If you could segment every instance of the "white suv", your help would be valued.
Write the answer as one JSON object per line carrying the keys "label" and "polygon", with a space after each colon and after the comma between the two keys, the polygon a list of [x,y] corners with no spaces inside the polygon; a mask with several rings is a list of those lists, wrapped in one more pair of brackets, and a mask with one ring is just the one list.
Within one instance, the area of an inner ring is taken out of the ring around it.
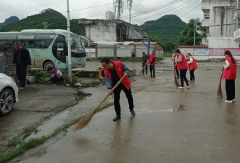
{"label": "white suv", "polygon": [[14,103],[15,103],[19,100],[18,97],[18,88],[14,79],[4,74],[0,73],[0,115],[5,115],[9,113],[10,113],[13,108]]}

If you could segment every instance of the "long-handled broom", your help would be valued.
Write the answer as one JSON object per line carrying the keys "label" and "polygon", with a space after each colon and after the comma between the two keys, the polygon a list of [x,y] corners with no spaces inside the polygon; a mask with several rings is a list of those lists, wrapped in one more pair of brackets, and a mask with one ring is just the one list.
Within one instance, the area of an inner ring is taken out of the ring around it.
{"label": "long-handled broom", "polygon": [[174,62],[174,66],[173,64],[174,70],[173,68],[174,72],[174,78],[176,87],[180,87],[180,85],[176,77],[176,71],[175,60]]}
{"label": "long-handled broom", "polygon": [[144,70],[147,65],[147,62],[141,70],[140,73],[141,74],[143,70]]}
{"label": "long-handled broom", "polygon": [[[79,130],[83,128],[90,122],[92,118],[97,112],[99,108],[105,101],[110,95],[109,93],[100,103],[98,106],[96,106],[94,110],[90,113],[77,122],[74,128],[75,132],[77,130]],[[125,74],[112,89],[113,92],[126,76]]]}
{"label": "long-handled broom", "polygon": [[224,67],[223,66],[222,73],[220,79],[219,85],[217,93],[217,95],[221,97],[222,98],[223,97],[221,84],[223,72],[224,71]]}

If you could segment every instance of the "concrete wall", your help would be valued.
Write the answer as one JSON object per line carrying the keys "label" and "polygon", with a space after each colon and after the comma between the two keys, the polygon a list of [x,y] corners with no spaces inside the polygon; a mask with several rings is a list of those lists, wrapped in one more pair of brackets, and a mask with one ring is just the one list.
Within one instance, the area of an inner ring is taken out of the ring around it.
{"label": "concrete wall", "polygon": [[203,28],[208,29],[206,30],[210,33],[207,33],[207,38],[203,38],[203,42],[204,44],[209,46],[209,48],[238,48],[239,46],[239,42],[237,41],[233,41],[233,34],[236,29],[235,20],[235,16],[236,0],[202,0],[202,8],[204,16],[203,23]]}
{"label": "concrete wall", "polygon": [[117,40],[116,23],[114,23],[111,21],[108,21],[104,22],[100,22],[96,24],[92,24],[85,26],[86,37],[90,38],[92,41],[97,42],[116,42]]}
{"label": "concrete wall", "polygon": [[234,41],[233,37],[210,37],[208,38],[209,46],[208,44],[209,48],[239,48],[239,41]]}

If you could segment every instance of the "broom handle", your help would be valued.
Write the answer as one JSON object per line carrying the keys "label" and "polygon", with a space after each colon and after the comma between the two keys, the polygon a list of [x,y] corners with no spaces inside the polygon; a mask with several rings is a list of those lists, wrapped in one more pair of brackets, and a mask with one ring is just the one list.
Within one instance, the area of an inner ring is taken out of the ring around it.
{"label": "broom handle", "polygon": [[144,67],[141,69],[140,74],[142,72],[147,65],[147,62]]}
{"label": "broom handle", "polygon": [[[111,90],[113,91],[120,85],[122,81],[126,76],[125,74],[118,82]],[[96,108],[99,108],[105,101],[110,95],[109,93],[101,102]]]}
{"label": "broom handle", "polygon": [[224,66],[222,69],[222,73],[220,79],[220,83],[221,83],[224,70]]}

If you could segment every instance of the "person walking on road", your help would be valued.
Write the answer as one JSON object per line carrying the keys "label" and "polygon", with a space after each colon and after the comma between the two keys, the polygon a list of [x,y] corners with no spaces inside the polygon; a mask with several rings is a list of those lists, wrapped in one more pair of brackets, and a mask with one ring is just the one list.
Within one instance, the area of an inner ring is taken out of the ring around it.
{"label": "person walking on road", "polygon": [[[145,71],[147,72],[146,73],[147,75],[148,68],[147,64],[146,66],[148,60],[148,56],[144,51],[143,54],[142,59],[142,63],[143,75]],[[145,70],[144,72],[144,65],[145,66]]]}
{"label": "person walking on road", "polygon": [[226,91],[227,98],[225,102],[228,103],[233,103],[235,100],[235,80],[237,76],[237,65],[236,61],[233,57],[230,51],[228,49],[224,54],[226,58],[225,60],[224,69],[222,77],[224,79],[226,79],[226,84],[225,82],[226,89],[225,87]]}
{"label": "person walking on road", "polygon": [[197,68],[197,64],[195,59],[193,58],[195,57],[191,57],[193,56],[189,53],[187,53],[188,62],[187,63],[189,68],[190,74],[190,81],[195,82],[195,74],[194,73]]}
{"label": "person walking on road", "polygon": [[184,54],[181,53],[179,49],[178,48],[175,52],[175,53],[174,57],[177,64],[177,69],[180,70],[181,85],[182,86],[177,88],[182,89],[184,88],[184,81],[186,82],[188,90],[190,88],[188,80],[186,76],[187,71],[188,67],[187,62],[185,58]]}
{"label": "person walking on road", "polygon": [[13,60],[13,65],[16,65],[16,73],[18,80],[19,78],[20,84],[19,89],[23,89],[26,85],[26,78],[27,68],[31,68],[31,60],[30,55],[28,50],[22,46],[21,42],[15,42],[15,48]]}
{"label": "person walking on road", "polygon": [[150,69],[151,77],[155,78],[155,68],[156,60],[156,56],[154,51],[152,51],[152,52],[149,56]]}
{"label": "person walking on road", "polygon": [[[134,106],[132,93],[131,92],[131,82],[129,78],[128,79],[129,69],[120,61],[115,61],[111,62],[109,58],[103,58],[101,61],[102,67],[106,68],[105,69],[104,72],[105,76],[107,89],[109,90],[109,95],[115,94],[114,95],[114,104],[116,115],[116,117],[112,120],[115,121],[119,120],[121,119],[121,115],[120,96],[121,91],[122,89],[125,93],[128,100],[129,108],[132,116],[135,116]],[[125,74],[127,76],[123,79],[121,84],[112,92],[111,88],[112,89]]]}
{"label": "person walking on road", "polygon": [[174,62],[175,58],[174,55],[176,54],[173,54],[172,57],[172,61],[174,65],[176,73],[177,77],[176,75],[177,79],[179,79],[179,72],[177,68],[177,63]]}

